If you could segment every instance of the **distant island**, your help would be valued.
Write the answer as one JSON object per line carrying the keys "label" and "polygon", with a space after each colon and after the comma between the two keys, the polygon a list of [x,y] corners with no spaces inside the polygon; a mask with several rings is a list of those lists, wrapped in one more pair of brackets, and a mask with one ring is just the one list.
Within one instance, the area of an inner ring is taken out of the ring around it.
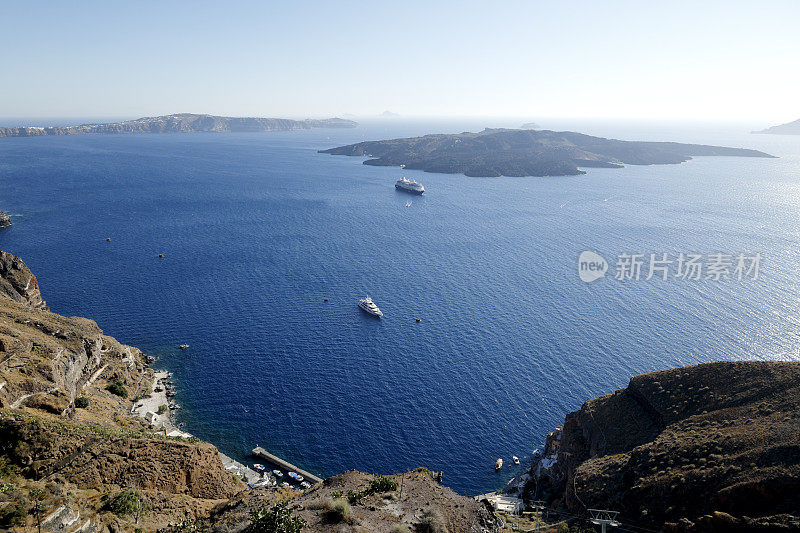
{"label": "distant island", "polygon": [[540,127],[537,123],[533,122],[528,122],[522,125],[521,124],[520,129],[540,129]]}
{"label": "distant island", "polygon": [[122,122],[45,127],[26,126],[12,127],[0,127],[0,137],[19,137],[59,135],[106,134],[169,133],[210,132],[256,132],[302,130],[317,128],[352,128],[357,126],[356,122],[339,118],[297,120],[274,118],[244,117],[228,117],[200,114],[182,113],[155,117],[146,117]]}
{"label": "distant island", "polygon": [[770,127],[763,130],[758,131],[754,131],[751,133],[762,134],[771,134],[794,135],[800,135],[800,119],[787,123]]}
{"label": "distant island", "polygon": [[758,150],[666,142],[626,141],[596,137],[573,132],[559,132],[544,130],[487,129],[478,133],[436,134],[420,137],[364,142],[319,151],[325,154],[370,157],[362,164],[378,166],[401,166],[405,168],[440,173],[459,173],[474,177],[578,175],[586,173],[578,167],[620,168],[624,164],[644,165],[681,163],[698,156],[774,157]]}
{"label": "distant island", "polygon": [[400,114],[387,110],[383,111],[380,116],[385,117],[393,118],[400,117]]}

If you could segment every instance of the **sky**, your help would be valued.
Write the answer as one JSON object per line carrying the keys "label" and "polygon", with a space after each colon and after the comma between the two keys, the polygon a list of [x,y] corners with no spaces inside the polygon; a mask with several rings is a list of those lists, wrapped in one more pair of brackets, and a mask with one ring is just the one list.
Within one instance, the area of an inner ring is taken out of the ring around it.
{"label": "sky", "polygon": [[372,117],[387,109],[405,116],[485,116],[710,119],[785,122],[800,118],[800,1],[769,1],[493,1],[282,1],[81,1],[0,0],[0,117],[135,117],[187,112],[240,116],[311,117],[351,115]]}

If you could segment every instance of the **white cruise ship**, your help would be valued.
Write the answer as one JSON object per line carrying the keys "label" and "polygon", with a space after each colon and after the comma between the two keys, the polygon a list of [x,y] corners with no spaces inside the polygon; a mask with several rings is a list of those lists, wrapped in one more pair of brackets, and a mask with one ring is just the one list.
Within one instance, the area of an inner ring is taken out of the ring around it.
{"label": "white cruise ship", "polygon": [[371,315],[378,317],[382,317],[383,315],[382,311],[378,307],[372,300],[369,296],[368,296],[358,301],[358,306],[363,310]]}
{"label": "white cruise ship", "polygon": [[419,183],[414,180],[409,180],[403,177],[395,182],[395,188],[420,195],[424,193],[425,190],[423,185]]}

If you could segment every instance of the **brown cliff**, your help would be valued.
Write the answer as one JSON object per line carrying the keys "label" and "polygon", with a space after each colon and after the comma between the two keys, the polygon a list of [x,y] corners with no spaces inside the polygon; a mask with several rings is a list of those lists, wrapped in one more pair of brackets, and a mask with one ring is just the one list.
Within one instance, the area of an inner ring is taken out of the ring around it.
{"label": "brown cliff", "polygon": [[[800,382],[800,362],[719,362],[634,376],[627,388],[585,403],[580,410],[568,414],[562,430],[549,439],[545,455],[558,460],[552,468],[533,467],[539,474],[538,496],[547,498],[554,506],[581,515],[589,508],[617,509],[623,522],[676,530],[712,531],[716,528],[758,527],[778,531],[793,523],[800,528]],[[537,492],[536,483],[529,484],[528,491]]]}
{"label": "brown cliff", "polygon": [[130,487],[140,492],[150,509],[137,525],[146,530],[155,530],[189,516],[206,516],[210,509],[244,487],[226,471],[214,446],[198,441],[167,437],[150,429],[143,420],[130,414],[133,399],[150,392],[153,374],[140,351],[105,335],[94,321],[77,317],[66,317],[49,312],[39,290],[37,280],[20,258],[0,251],[0,529],[11,527],[18,529],[33,525],[31,489],[41,490],[44,514],[64,526],[63,519],[98,531],[135,529],[131,517],[120,517],[106,510],[108,498]]}

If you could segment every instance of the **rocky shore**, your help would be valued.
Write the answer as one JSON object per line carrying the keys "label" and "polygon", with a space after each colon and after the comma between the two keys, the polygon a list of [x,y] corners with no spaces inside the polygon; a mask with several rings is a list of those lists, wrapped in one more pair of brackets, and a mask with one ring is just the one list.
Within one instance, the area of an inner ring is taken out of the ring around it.
{"label": "rocky shore", "polygon": [[12,222],[10,218],[7,214],[2,211],[0,211],[0,228],[6,227],[12,225]]}

